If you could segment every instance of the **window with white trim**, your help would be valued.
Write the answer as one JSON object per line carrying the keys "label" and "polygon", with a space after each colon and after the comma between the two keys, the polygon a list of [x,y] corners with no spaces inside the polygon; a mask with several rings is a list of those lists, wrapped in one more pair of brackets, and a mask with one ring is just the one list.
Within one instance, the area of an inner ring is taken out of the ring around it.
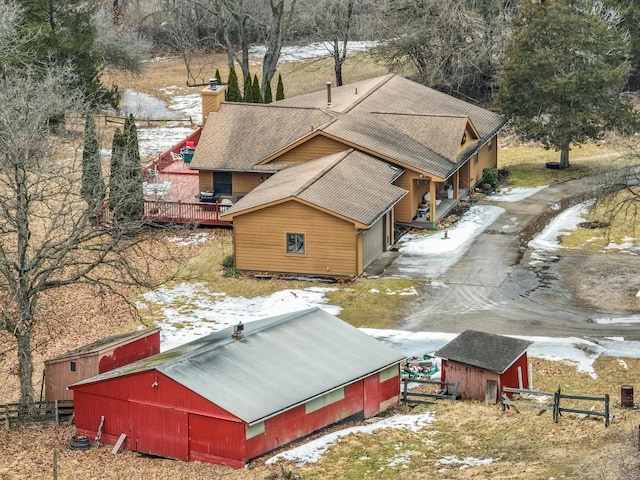
{"label": "window with white trim", "polygon": [[286,233],[286,254],[305,254],[305,235],[298,233]]}

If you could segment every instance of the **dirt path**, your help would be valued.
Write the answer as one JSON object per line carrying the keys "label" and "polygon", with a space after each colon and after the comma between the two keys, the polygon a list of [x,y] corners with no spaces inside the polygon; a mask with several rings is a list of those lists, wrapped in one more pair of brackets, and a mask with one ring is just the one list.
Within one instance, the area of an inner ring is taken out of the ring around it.
{"label": "dirt path", "polygon": [[[585,254],[560,252],[556,255],[550,255],[541,262],[531,262],[531,251],[525,247],[529,239],[542,230],[551,218],[586,195],[590,188],[588,180],[576,180],[548,187],[535,195],[519,202],[499,204],[506,211],[477,238],[457,263],[437,278],[423,279],[418,298],[410,305],[402,329],[418,331],[439,331],[456,333],[468,329],[518,335],[606,337],[623,336],[628,339],[640,338],[636,323],[623,323],[622,319],[640,311],[640,300],[634,295],[640,288],[640,257],[622,253]],[[388,272],[393,274],[393,265]]]}

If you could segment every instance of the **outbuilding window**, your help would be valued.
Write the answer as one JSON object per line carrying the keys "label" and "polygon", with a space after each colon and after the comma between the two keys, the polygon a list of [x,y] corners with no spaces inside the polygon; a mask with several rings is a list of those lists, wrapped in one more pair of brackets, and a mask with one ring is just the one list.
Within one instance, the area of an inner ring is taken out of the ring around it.
{"label": "outbuilding window", "polygon": [[286,249],[287,254],[305,254],[305,235],[300,233],[287,233],[286,236],[287,251]]}
{"label": "outbuilding window", "polygon": [[75,361],[71,361],[70,364],[70,371],[75,372],[76,370],[76,363]]}

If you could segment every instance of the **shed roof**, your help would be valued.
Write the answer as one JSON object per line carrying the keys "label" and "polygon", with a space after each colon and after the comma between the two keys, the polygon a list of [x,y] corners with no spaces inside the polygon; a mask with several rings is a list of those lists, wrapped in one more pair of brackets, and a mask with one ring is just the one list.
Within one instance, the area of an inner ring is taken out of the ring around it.
{"label": "shed roof", "polygon": [[51,362],[55,362],[69,358],[98,353],[102,351],[109,350],[117,347],[151,335],[160,331],[160,328],[154,328],[145,330],[119,334],[103,338],[91,343],[72,350],[52,359],[47,360],[45,363]]}
{"label": "shed roof", "polygon": [[435,356],[502,374],[519,358],[524,354],[532,342],[520,339],[471,330],[463,332],[436,352]]}
{"label": "shed roof", "polygon": [[403,173],[403,170],[358,151],[350,150],[308,161],[298,165],[288,167],[269,178],[228,210],[222,218],[229,219],[236,215],[286,199],[296,199],[346,218],[363,225],[370,226],[402,198],[406,195],[407,191],[391,184]]}
{"label": "shed roof", "polygon": [[70,388],[154,369],[248,423],[258,422],[402,361],[405,357],[395,350],[318,307],[253,321],[244,325],[244,337],[241,341],[232,339],[233,327],[224,329],[170,350],[74,384]]}

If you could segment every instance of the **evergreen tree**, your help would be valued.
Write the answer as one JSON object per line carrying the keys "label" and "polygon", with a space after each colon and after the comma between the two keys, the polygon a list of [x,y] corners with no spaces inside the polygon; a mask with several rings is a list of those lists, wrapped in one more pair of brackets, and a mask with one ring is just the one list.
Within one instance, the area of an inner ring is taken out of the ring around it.
{"label": "evergreen tree", "polygon": [[226,100],[230,102],[242,102],[242,95],[240,91],[238,83],[238,79],[234,68],[233,66],[230,70],[227,83],[228,87],[226,91]]}
{"label": "evergreen tree", "polygon": [[589,0],[546,0],[541,3],[524,2],[522,17],[508,45],[496,102],[501,111],[510,117],[517,132],[526,138],[539,141],[546,147],[560,151],[560,168],[569,168],[569,147],[602,137],[606,129],[622,129],[633,124],[632,106],[618,95],[629,73],[628,55],[629,45],[626,33],[618,28],[618,18],[601,3]]}
{"label": "evergreen tree", "polygon": [[219,70],[220,69],[216,69],[215,75],[215,79],[216,79],[218,85],[222,85],[222,81],[221,76]]}
{"label": "evergreen tree", "polygon": [[279,72],[276,94],[276,101],[281,100],[285,98],[283,81],[282,80],[281,74]]}
{"label": "evergreen tree", "polygon": [[124,157],[125,173],[125,181],[126,197],[122,212],[127,219],[135,221],[141,218],[143,213],[144,200],[144,196],[142,184],[142,176],[137,129],[133,115],[131,113],[125,122],[124,130],[125,142],[125,153]]}
{"label": "evergreen tree", "polygon": [[46,66],[52,61],[61,64],[69,63],[75,76],[71,77],[72,87],[76,87],[83,91],[85,98],[95,106],[116,105],[118,100],[117,91],[107,89],[100,81],[100,76],[104,66],[104,61],[100,54],[92,47],[97,36],[95,17],[98,3],[84,0],[18,0],[18,4],[23,8],[25,21],[22,27],[28,32],[37,32],[37,35],[31,35],[31,49],[35,54],[40,65]]}
{"label": "evergreen tree", "polygon": [[270,82],[267,82],[265,87],[264,100],[264,104],[268,104],[273,102],[272,91],[271,87]]}
{"label": "evergreen tree", "polygon": [[96,213],[103,203],[105,199],[105,187],[102,172],[99,140],[93,115],[90,113],[86,115],[85,121],[84,142],[82,161],[82,178],[81,195],[87,203],[89,210]]}
{"label": "evergreen tree", "polygon": [[252,82],[250,73],[248,72],[245,78],[244,79],[244,102],[251,103],[253,102],[253,97]]}
{"label": "evergreen tree", "polygon": [[124,198],[125,193],[124,186],[125,177],[124,172],[124,158],[126,146],[126,140],[125,136],[120,128],[116,128],[114,132],[112,143],[112,148],[110,164],[109,189],[109,207],[112,214],[116,219],[121,217],[121,206],[124,202]]}
{"label": "evergreen tree", "polygon": [[259,81],[257,75],[254,75],[253,81],[252,84],[252,101],[255,103],[264,103],[264,101],[261,95]]}

